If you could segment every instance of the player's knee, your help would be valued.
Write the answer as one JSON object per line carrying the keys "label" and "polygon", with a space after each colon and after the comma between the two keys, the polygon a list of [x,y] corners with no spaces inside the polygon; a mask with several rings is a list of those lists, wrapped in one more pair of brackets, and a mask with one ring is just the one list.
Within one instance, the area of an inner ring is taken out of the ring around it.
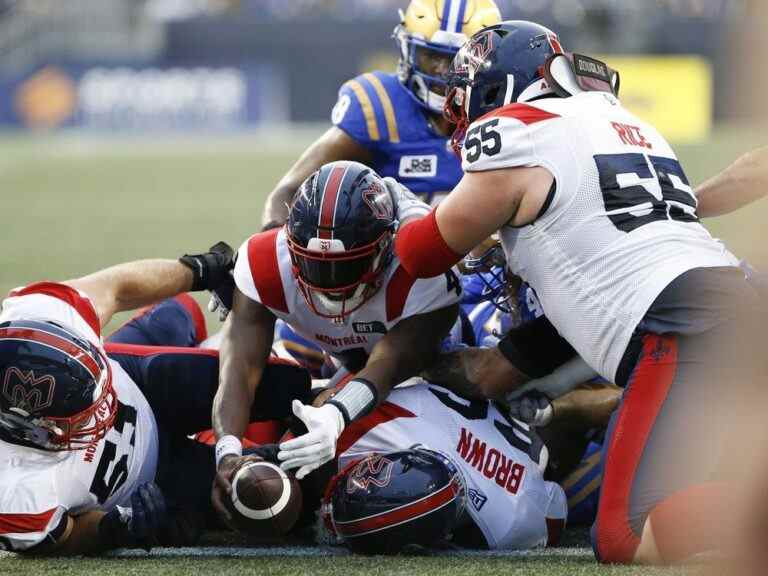
{"label": "player's knee", "polygon": [[621,526],[616,523],[612,523],[599,513],[597,520],[593,526],[591,532],[592,546],[598,563],[607,564],[628,564],[634,562],[639,540],[628,526]]}

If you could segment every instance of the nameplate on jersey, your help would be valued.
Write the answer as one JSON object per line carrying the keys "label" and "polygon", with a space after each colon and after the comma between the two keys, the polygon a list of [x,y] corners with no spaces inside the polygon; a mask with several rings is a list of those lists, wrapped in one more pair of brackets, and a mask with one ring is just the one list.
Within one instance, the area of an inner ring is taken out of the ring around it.
{"label": "nameplate on jersey", "polygon": [[380,321],[373,321],[371,322],[353,322],[353,330],[355,333],[368,334],[378,333],[382,334],[386,334],[387,330],[385,324]]}
{"label": "nameplate on jersey", "polygon": [[438,160],[437,155],[430,155],[412,156],[401,156],[399,167],[399,177],[416,178],[435,177],[437,173],[437,164]]}

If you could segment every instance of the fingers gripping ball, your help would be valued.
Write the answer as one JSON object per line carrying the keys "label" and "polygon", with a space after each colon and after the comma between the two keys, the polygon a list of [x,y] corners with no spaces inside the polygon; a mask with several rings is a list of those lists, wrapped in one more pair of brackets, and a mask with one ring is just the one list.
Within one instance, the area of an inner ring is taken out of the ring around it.
{"label": "fingers gripping ball", "polygon": [[300,514],[302,506],[302,493],[297,481],[292,474],[288,474],[274,464],[261,460],[247,462],[234,472],[232,483],[232,498],[233,516],[238,529],[254,536],[265,537],[283,536],[294,526]]}

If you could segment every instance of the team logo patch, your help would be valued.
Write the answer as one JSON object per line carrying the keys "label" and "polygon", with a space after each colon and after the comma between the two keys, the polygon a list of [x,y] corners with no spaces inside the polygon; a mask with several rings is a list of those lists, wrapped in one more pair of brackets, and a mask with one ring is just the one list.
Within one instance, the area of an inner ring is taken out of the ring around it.
{"label": "team logo patch", "polygon": [[353,322],[353,331],[357,333],[370,334],[374,333],[387,334],[387,329],[383,322],[377,321],[370,322]]}
{"label": "team logo patch", "polygon": [[371,182],[367,188],[362,193],[363,199],[369,207],[376,218],[384,220],[391,220],[394,216],[394,207],[392,198],[387,189],[375,182]]}
{"label": "team logo patch", "polygon": [[487,501],[487,497],[483,493],[476,489],[473,488],[468,490],[468,495],[469,499],[476,511],[480,511],[483,507]]}
{"label": "team logo patch", "polygon": [[438,160],[437,155],[424,155],[420,156],[402,156],[400,160],[399,169],[399,177],[415,178],[434,177],[437,173],[437,164]]}
{"label": "team logo patch", "polygon": [[15,367],[10,367],[6,370],[3,382],[3,396],[12,406],[33,414],[52,405],[55,387],[55,379],[49,375],[36,377],[33,370],[25,372]]}
{"label": "team logo patch", "polygon": [[359,490],[367,490],[371,484],[381,488],[387,486],[391,482],[392,474],[393,462],[385,457],[378,455],[373,455],[366,458],[356,465],[349,475],[347,480],[346,491],[351,494]]}
{"label": "team logo patch", "polygon": [[455,64],[455,72],[462,74],[467,74],[471,80],[481,67],[487,66],[487,58],[493,49],[493,31],[487,31],[487,32],[476,35],[469,44],[468,44],[460,51],[460,55]]}

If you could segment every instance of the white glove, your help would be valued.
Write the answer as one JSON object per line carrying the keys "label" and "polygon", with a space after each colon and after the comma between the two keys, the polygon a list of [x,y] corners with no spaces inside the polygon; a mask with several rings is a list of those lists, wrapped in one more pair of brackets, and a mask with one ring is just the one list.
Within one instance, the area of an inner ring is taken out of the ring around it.
{"label": "white glove", "polygon": [[284,470],[299,468],[296,474],[296,479],[302,479],[309,473],[335,457],[336,443],[345,426],[343,416],[340,410],[333,405],[327,404],[317,408],[303,404],[295,399],[292,404],[293,413],[307,426],[308,433],[280,444],[280,451],[276,457],[281,461],[280,467]]}
{"label": "white glove", "polygon": [[535,427],[542,427],[546,426],[551,422],[553,415],[553,408],[551,402],[545,395],[536,393],[529,393],[519,399],[511,401],[509,414],[513,418]]}
{"label": "white glove", "polygon": [[406,221],[415,218],[420,218],[425,216],[431,211],[431,207],[427,204],[419,199],[414,193],[391,177],[385,177],[383,180],[392,197],[395,206],[396,216],[401,225]]}
{"label": "white glove", "polygon": [[208,311],[212,313],[218,311],[218,318],[220,322],[224,322],[226,319],[230,311],[226,306],[215,293],[211,293],[211,296],[207,306]]}

